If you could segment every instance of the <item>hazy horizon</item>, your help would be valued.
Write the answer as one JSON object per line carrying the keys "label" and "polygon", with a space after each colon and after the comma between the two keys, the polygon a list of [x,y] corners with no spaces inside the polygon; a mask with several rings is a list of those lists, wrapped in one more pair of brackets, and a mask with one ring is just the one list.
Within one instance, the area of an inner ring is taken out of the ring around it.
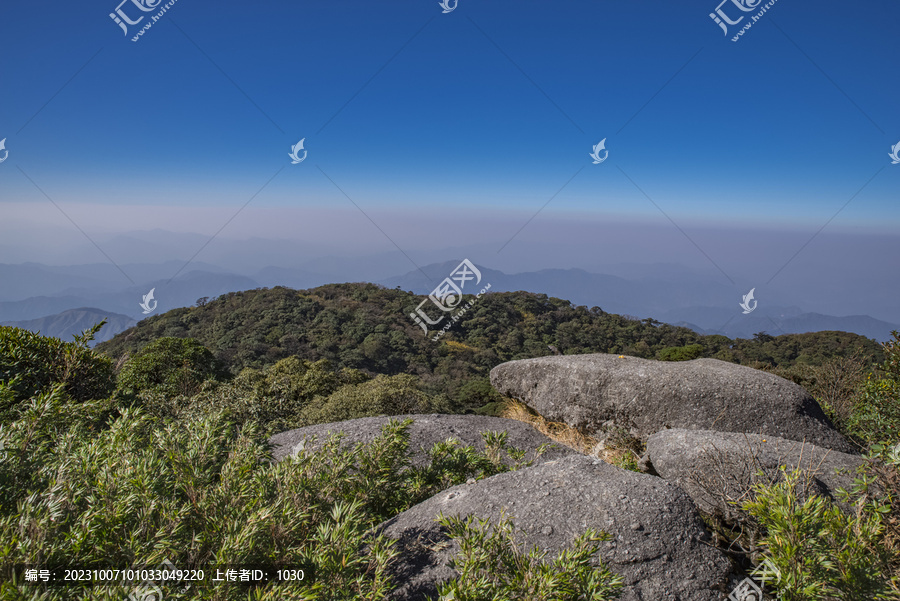
{"label": "hazy horizon", "polygon": [[[123,287],[136,283],[123,264],[184,262],[173,275],[207,263],[244,276],[268,266],[302,269],[355,280],[378,281],[459,257],[509,273],[575,268],[605,274],[628,265],[674,264],[733,290],[734,306],[753,287],[762,306],[774,302],[835,315],[867,315],[900,323],[900,207],[896,202],[900,169],[887,155],[900,140],[893,28],[900,20],[900,7],[882,0],[864,10],[831,0],[809,7],[779,1],[734,43],[710,17],[718,2],[678,6],[513,3],[475,4],[462,1],[446,15],[435,2],[310,4],[300,5],[177,2],[135,42],[130,39],[157,11],[139,11],[136,2],[117,5],[140,24],[122,28],[109,17],[117,2],[65,13],[23,4],[1,8],[0,32],[13,51],[0,58],[4,87],[0,134],[8,154],[0,165],[0,264],[76,265],[108,262],[121,271]],[[292,165],[288,153],[303,138],[303,161]],[[757,12],[723,7],[746,22]],[[597,165],[589,155],[601,140],[606,141]]]}

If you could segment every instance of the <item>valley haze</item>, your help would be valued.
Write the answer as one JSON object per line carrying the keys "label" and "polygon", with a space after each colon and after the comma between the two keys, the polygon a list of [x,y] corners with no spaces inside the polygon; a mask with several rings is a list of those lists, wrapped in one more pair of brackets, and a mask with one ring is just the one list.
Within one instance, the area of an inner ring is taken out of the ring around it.
{"label": "valley haze", "polygon": [[[896,303],[896,281],[877,275],[891,270],[894,253],[900,253],[897,236],[874,237],[848,233],[818,236],[818,256],[831,252],[834,259],[829,278],[815,278],[806,270],[816,268],[810,261],[798,260],[790,278],[775,279],[769,287],[755,286],[759,309],[744,316],[738,304],[744,292],[708,265],[698,262],[687,249],[671,254],[667,263],[640,263],[652,256],[638,245],[625,246],[627,233],[642,241],[651,237],[678,247],[681,241],[666,227],[598,223],[582,240],[568,235],[565,244],[548,245],[525,237],[523,243],[499,253],[485,244],[438,250],[415,248],[418,258],[459,257],[413,267],[406,255],[386,248],[375,238],[369,254],[324,254],[304,241],[260,238],[230,239],[224,237],[199,260],[187,262],[182,255],[204,240],[203,234],[159,230],[127,232],[98,238],[106,248],[128,258],[155,257],[159,262],[122,263],[118,268],[107,263],[56,265],[40,263],[0,264],[0,323],[67,338],[107,316],[109,322],[97,340],[106,340],[145,317],[138,302],[152,287],[159,304],[153,314],[194,304],[201,297],[214,298],[227,292],[278,286],[304,289],[339,282],[369,282],[426,295],[465,257],[485,258],[473,260],[495,292],[524,290],[561,298],[586,307],[600,306],[604,311],[687,326],[699,333],[749,338],[761,330],[774,335],[829,330],[854,332],[884,342],[900,321]],[[757,252],[774,254],[779,241],[778,232],[732,229],[722,252],[738,260],[743,241],[763,246]],[[75,242],[65,257],[90,257],[92,249]],[[491,267],[498,264],[523,271],[509,272]],[[610,237],[594,238],[595,232],[606,230]],[[135,284],[124,280],[122,270],[129,274]],[[710,238],[723,230],[705,231]],[[856,252],[859,263],[853,264],[851,253]],[[338,229],[331,242],[340,241]]]}

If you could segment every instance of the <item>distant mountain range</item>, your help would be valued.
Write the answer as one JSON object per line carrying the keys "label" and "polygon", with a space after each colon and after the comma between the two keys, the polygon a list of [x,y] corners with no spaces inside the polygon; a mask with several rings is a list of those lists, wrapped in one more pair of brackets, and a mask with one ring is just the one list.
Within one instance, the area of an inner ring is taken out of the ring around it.
{"label": "distant mountain range", "polygon": [[0,325],[16,327],[45,335],[59,338],[66,341],[71,341],[73,336],[79,334],[106,319],[107,322],[90,344],[91,346],[110,339],[119,333],[132,327],[139,322],[126,315],[117,314],[93,308],[79,308],[64,311],[60,313],[36,319],[22,321],[0,322]]}
{"label": "distant mountain range", "polygon": [[101,307],[106,311],[128,315],[138,320],[144,317],[140,304],[143,296],[153,289],[158,306],[154,312],[164,312],[178,307],[191,306],[201,297],[215,297],[228,292],[257,288],[261,285],[249,277],[226,273],[219,273],[195,270],[181,275],[170,281],[166,279],[148,279],[138,286],[128,283],[114,287],[106,281],[102,285],[67,287],[53,294],[38,295],[20,300],[10,300],[0,303],[0,321],[20,321],[40,318],[80,307]]}
{"label": "distant mountain range", "polygon": [[826,331],[840,331],[856,333],[882,342],[891,339],[891,331],[900,331],[900,325],[894,324],[863,315],[838,317],[812,313],[802,313],[793,317],[772,317],[762,314],[752,318],[742,315],[739,323],[727,323],[723,326],[718,327],[704,328],[687,321],[661,320],[666,323],[687,327],[701,334],[719,334],[734,338],[747,338],[758,332],[765,332],[772,335]]}
{"label": "distant mountain range", "polygon": [[[482,278],[481,286],[489,282],[493,292],[526,291],[545,294],[589,307],[598,306],[606,312],[645,318],[651,317],[665,323],[688,327],[702,334],[720,334],[733,338],[750,338],[756,333],[763,331],[773,335],[834,330],[856,333],[880,341],[890,340],[892,330],[900,330],[900,325],[861,315],[839,317],[804,311],[797,307],[759,304],[757,309],[745,316],[739,306],[740,295],[735,295],[733,288],[683,272],[667,277],[662,273],[633,280],[618,276],[595,274],[577,269],[560,270],[555,269],[509,275],[492,269],[480,268]],[[378,282],[390,288],[398,287],[420,294],[428,294],[460,264],[456,260],[422,267],[429,280],[419,270]]]}
{"label": "distant mountain range", "polygon": [[[715,281],[679,277],[669,279],[659,278],[628,279],[618,276],[590,273],[580,269],[551,269],[509,275],[496,270],[479,267],[482,277],[481,285],[490,282],[492,292],[525,291],[545,294],[570,301],[576,305],[597,306],[610,313],[634,315],[640,317],[653,317],[674,307],[694,306],[704,302],[721,305],[733,300],[734,293],[730,288]],[[428,294],[459,265],[458,260],[425,266],[421,269],[432,278],[427,279],[421,271],[412,271],[402,276],[394,277],[377,282],[389,288],[397,287],[420,294]]]}
{"label": "distant mountain range", "polygon": [[[59,267],[32,263],[0,266],[0,322],[68,339],[107,315],[111,319],[101,333],[103,341],[145,317],[139,304],[151,288],[158,303],[153,314],[192,305],[201,297],[213,298],[228,292],[278,286],[304,289],[341,281],[335,276],[299,268],[267,267],[248,275],[239,275],[212,264],[191,263],[191,270],[170,279],[184,264],[172,261],[159,264],[127,264],[120,270],[108,263]],[[758,309],[745,316],[738,305],[742,295],[713,277],[698,274],[677,265],[653,265],[619,269],[616,275],[592,273],[579,269],[553,269],[511,274],[480,266],[481,286],[490,282],[492,292],[528,291],[561,298],[589,308],[597,306],[607,312],[654,319],[675,325],[682,325],[704,334],[722,334],[732,338],[749,338],[762,330],[772,335],[830,330],[853,332],[880,341],[889,340],[892,330],[900,330],[900,325],[864,315],[831,316],[759,298]],[[428,295],[460,262],[450,261],[427,265],[418,270],[374,282],[386,286]],[[124,271],[137,284],[125,280]]]}

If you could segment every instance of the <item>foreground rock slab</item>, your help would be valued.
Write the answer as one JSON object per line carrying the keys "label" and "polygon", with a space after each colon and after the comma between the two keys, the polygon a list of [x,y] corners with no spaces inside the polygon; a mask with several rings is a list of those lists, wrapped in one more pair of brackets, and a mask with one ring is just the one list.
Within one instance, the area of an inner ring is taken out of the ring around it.
{"label": "foreground rock slab", "polygon": [[404,601],[418,601],[436,595],[437,584],[457,575],[449,563],[459,549],[434,521],[439,514],[465,516],[471,515],[496,521],[504,510],[524,536],[520,539],[529,548],[536,545],[553,557],[570,546],[574,538],[590,527],[610,533],[614,539],[602,545],[600,555],[610,569],[626,579],[622,601],[719,601],[725,596],[732,565],[720,551],[708,545],[709,535],[689,497],[683,491],[657,477],[626,471],[584,455],[574,455],[518,471],[500,474],[475,483],[453,487],[382,524],[377,530],[398,541],[400,557],[392,578],[399,586],[392,598]]}
{"label": "foreground rock slab", "polygon": [[491,372],[491,382],[500,393],[521,401],[549,420],[560,421],[602,439],[610,430],[621,429],[642,440],[654,433],[667,428],[703,429],[731,432],[748,432],[812,443],[826,448],[853,453],[853,447],[831,424],[818,404],[802,387],[780,377],[750,368],[714,359],[699,359],[681,362],[666,362],[603,354],[546,357],[508,362],[495,367]]}
{"label": "foreground rock slab", "polygon": [[526,459],[534,459],[538,448],[546,443],[552,445],[534,462],[539,463],[560,458],[577,452],[554,442],[526,423],[508,419],[476,415],[412,414],[389,417],[372,417],[310,426],[280,433],[271,437],[270,441],[275,447],[273,454],[278,461],[303,449],[314,450],[321,448],[331,433],[344,432],[344,444],[352,445],[358,442],[370,442],[381,435],[381,428],[392,419],[403,420],[412,418],[413,422],[409,427],[410,441],[409,450],[413,465],[420,466],[427,462],[427,455],[424,449],[430,449],[434,444],[452,438],[464,445],[471,445],[480,450],[485,447],[481,432],[489,431],[506,432],[508,445],[527,451]]}
{"label": "foreground rock slab", "polygon": [[[864,461],[862,457],[782,438],[759,435],[676,429],[659,432],[649,437],[645,456],[642,461],[644,468],[679,486],[690,496],[701,511],[728,521],[732,520],[735,510],[726,500],[743,500],[754,482],[779,480],[779,466],[785,466],[790,470],[799,468],[808,475],[809,488],[806,492],[837,500],[837,488],[851,489],[858,468]],[[756,475],[761,470],[765,476]]]}

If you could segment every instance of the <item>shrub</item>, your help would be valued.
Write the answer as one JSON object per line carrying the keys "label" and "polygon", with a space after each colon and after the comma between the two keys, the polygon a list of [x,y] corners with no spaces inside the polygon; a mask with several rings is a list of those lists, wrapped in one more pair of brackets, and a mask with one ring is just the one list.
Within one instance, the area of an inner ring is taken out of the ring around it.
{"label": "shrub", "polygon": [[857,353],[848,357],[834,357],[825,362],[820,366],[813,366],[808,369],[812,372],[812,381],[806,386],[811,394],[819,401],[823,408],[838,428],[844,430],[848,420],[852,414],[855,402],[866,379],[866,365]]}
{"label": "shrub", "polygon": [[116,386],[110,359],[88,348],[87,344],[102,326],[105,321],[75,337],[75,342],[64,342],[57,338],[44,337],[20,328],[0,326],[0,423],[13,419],[12,409],[22,401],[46,391],[56,384],[62,384],[67,394],[75,401],[85,401],[107,397]]}
{"label": "shrub", "polygon": [[180,403],[185,409],[175,415],[189,416],[220,410],[227,411],[230,418],[240,424],[253,420],[259,423],[266,432],[282,431],[303,425],[302,410],[316,398],[327,397],[346,385],[360,384],[368,379],[366,375],[356,370],[344,369],[335,372],[330,361],[322,360],[315,362],[303,361],[295,357],[290,357],[262,370],[246,368],[231,381],[222,383],[208,383],[188,404]]}
{"label": "shrub", "polygon": [[758,484],[753,488],[754,498],[742,505],[758,522],[763,532],[759,543],[767,561],[759,572],[765,582],[769,582],[784,601],[822,601],[834,599],[849,601],[864,599],[895,599],[888,573],[891,558],[880,543],[884,532],[882,505],[861,499],[854,514],[846,514],[828,499],[815,495],[802,497],[802,471],[782,471],[783,479],[774,485]]}
{"label": "shrub", "polygon": [[684,361],[696,359],[703,355],[705,350],[703,345],[697,344],[693,344],[681,347],[670,347],[659,350],[659,360],[666,361]]}
{"label": "shrub", "polygon": [[118,390],[126,398],[133,398],[142,392],[158,393],[168,397],[195,395],[199,391],[203,382],[209,379],[220,380],[227,378],[228,374],[223,365],[209,350],[197,341],[187,338],[163,337],[149,343],[124,363],[118,375]]}
{"label": "shrub", "polygon": [[478,378],[470,381],[461,386],[455,397],[455,405],[462,409],[478,409],[496,403],[502,402],[503,398],[491,384],[489,378]]}
{"label": "shrub", "polygon": [[456,516],[446,517],[440,516],[439,521],[459,543],[460,551],[454,562],[460,577],[439,586],[439,601],[492,601],[500,599],[514,599],[524,601],[602,601],[618,598],[623,580],[620,576],[612,574],[595,555],[599,549],[598,542],[610,540],[609,536],[589,529],[575,540],[572,549],[563,552],[550,563],[542,561],[545,555],[535,547],[527,554],[523,552],[516,540],[512,522],[504,516],[493,527],[485,520],[469,516],[464,520]]}
{"label": "shrub", "polygon": [[304,424],[328,423],[378,415],[395,415],[440,412],[447,409],[447,404],[444,398],[428,394],[419,389],[419,378],[406,374],[391,376],[379,375],[367,382],[343,387],[327,397],[317,399],[302,412]]}
{"label": "shrub", "polygon": [[183,587],[157,582],[166,599],[200,599],[213,601],[270,600],[383,599],[389,587],[387,567],[393,554],[391,541],[371,535],[372,527],[449,486],[516,467],[501,460],[502,453],[521,458],[521,451],[507,447],[502,436],[487,434],[490,454],[479,453],[472,448],[438,445],[431,451],[432,463],[411,469],[408,456],[408,422],[391,421],[374,442],[346,447],[336,435],[315,453],[303,453],[274,465],[266,438],[253,422],[239,427],[219,412],[189,420],[163,419],[149,415],[141,407],[124,409],[110,420],[106,414],[110,401],[72,403],[60,384],[23,403],[19,418],[0,429],[0,599],[122,599],[121,586],[51,587],[41,591],[22,581],[15,565],[77,565],[89,568],[145,566],[157,567],[167,561],[181,569],[237,565],[304,566],[315,581],[295,584],[197,586],[185,592]]}
{"label": "shrub", "polygon": [[851,435],[870,443],[883,444],[894,444],[900,441],[900,333],[894,331],[892,340],[883,345],[886,360],[880,368],[866,380],[862,395],[854,406],[850,416],[847,421],[847,429]]}

